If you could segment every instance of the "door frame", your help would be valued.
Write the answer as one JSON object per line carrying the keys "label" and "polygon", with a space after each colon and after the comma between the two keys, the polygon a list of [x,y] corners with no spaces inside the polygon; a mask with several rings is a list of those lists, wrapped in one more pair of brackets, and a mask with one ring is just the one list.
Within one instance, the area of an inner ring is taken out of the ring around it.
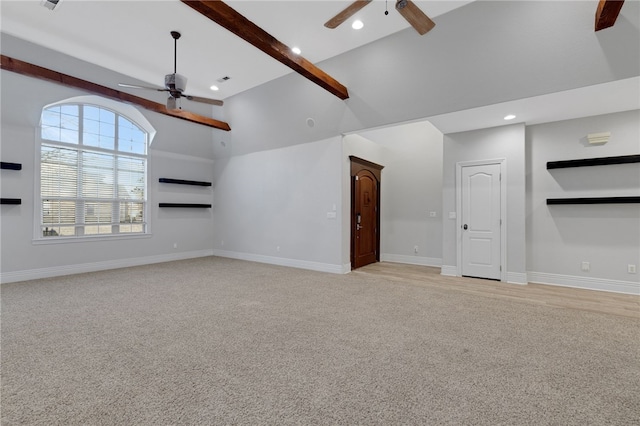
{"label": "door frame", "polygon": [[462,276],[462,243],[463,239],[462,226],[462,171],[464,167],[491,165],[498,164],[500,167],[500,192],[501,190],[500,205],[501,223],[500,227],[501,237],[500,241],[501,253],[501,264],[500,281],[507,282],[507,189],[506,158],[499,158],[495,159],[456,162],[456,223],[457,269],[456,276]]}
{"label": "door frame", "polygon": [[384,166],[380,165],[358,157],[350,155],[350,199],[351,203],[350,212],[350,217],[351,221],[350,228],[350,256],[351,270],[354,270],[355,242],[356,229],[355,208],[355,177],[358,172],[362,170],[367,170],[371,172],[377,180],[377,193],[376,216],[376,261],[380,262],[380,237],[381,231],[380,227],[381,221],[381,212],[380,208],[381,204],[381,172]]}

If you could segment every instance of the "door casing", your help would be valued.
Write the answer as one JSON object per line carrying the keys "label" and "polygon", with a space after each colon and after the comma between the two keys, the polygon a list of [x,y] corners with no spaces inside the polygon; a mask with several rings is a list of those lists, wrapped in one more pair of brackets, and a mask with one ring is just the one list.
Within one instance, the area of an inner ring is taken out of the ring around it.
{"label": "door casing", "polygon": [[500,231],[501,235],[500,241],[501,251],[501,262],[500,281],[507,282],[507,189],[506,158],[495,159],[470,161],[465,161],[456,163],[456,225],[457,269],[456,276],[462,276],[462,243],[463,239],[462,222],[462,171],[464,167],[480,166],[484,165],[499,164],[501,176],[500,184],[501,198],[500,202],[501,218],[502,219]]}

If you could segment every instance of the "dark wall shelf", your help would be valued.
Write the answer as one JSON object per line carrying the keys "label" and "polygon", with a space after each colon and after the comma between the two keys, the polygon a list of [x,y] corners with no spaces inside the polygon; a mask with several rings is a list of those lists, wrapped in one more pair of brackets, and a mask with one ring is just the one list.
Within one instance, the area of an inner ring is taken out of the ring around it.
{"label": "dark wall shelf", "polygon": [[181,203],[159,203],[159,207],[161,208],[165,207],[176,208],[210,208],[213,206],[210,204],[203,204]]}
{"label": "dark wall shelf", "polygon": [[626,196],[624,197],[605,197],[583,198],[561,198],[547,199],[547,205],[553,205],[598,204],[629,204],[640,203],[640,196]]}
{"label": "dark wall shelf", "polygon": [[22,164],[18,163],[2,162],[0,162],[0,167],[1,169],[14,170],[21,170],[22,168]]}
{"label": "dark wall shelf", "polygon": [[7,205],[21,205],[21,199],[11,198],[0,198],[0,204]]}
{"label": "dark wall shelf", "polygon": [[627,155],[625,156],[605,157],[586,159],[555,161],[547,162],[547,169],[569,168],[578,167],[609,165],[621,164],[636,163],[640,162],[640,155]]}
{"label": "dark wall shelf", "polygon": [[159,182],[163,183],[178,184],[185,185],[204,186],[208,186],[206,187],[212,186],[212,182],[196,181],[186,180],[167,178],[159,178]]}

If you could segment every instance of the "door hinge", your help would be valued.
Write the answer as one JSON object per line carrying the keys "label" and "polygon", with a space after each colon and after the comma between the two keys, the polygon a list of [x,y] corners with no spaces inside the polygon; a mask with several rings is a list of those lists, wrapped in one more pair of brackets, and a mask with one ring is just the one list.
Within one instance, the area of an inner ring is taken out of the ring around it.
{"label": "door hinge", "polygon": [[500,266],[500,272],[502,272],[502,266]]}
{"label": "door hinge", "polygon": [[356,182],[357,181],[359,180],[359,176],[356,175],[355,178]]}
{"label": "door hinge", "polygon": [[501,182],[502,178],[502,173],[500,173],[499,175],[499,179]]}

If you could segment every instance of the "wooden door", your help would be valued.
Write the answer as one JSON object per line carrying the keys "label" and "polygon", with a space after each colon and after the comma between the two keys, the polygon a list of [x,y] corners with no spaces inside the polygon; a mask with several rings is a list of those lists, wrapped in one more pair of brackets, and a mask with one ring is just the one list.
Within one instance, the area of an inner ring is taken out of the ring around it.
{"label": "wooden door", "polygon": [[501,279],[501,182],[500,164],[485,164],[487,165],[467,166],[462,168],[462,221],[462,275],[482,278]]}
{"label": "wooden door", "polygon": [[351,157],[352,183],[351,246],[351,258],[352,270],[380,260],[380,179],[382,166],[355,157]]}

